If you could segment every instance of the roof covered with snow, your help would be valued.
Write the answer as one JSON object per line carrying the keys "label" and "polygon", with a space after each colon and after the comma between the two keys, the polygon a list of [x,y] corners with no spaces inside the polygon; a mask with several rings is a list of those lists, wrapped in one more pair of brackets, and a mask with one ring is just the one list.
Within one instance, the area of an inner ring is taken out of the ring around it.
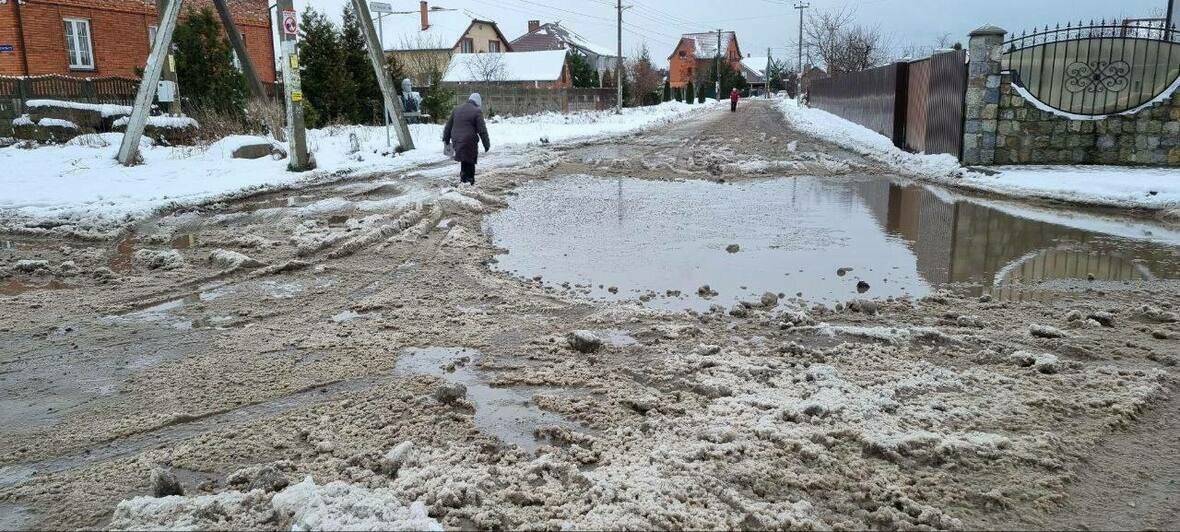
{"label": "roof covered with snow", "polygon": [[565,65],[566,51],[561,50],[502,53],[456,54],[451,59],[447,72],[442,81],[462,83],[469,82],[507,82],[530,81],[554,81],[560,79]]}
{"label": "roof covered with snow", "polygon": [[769,58],[764,56],[762,57],[751,57],[743,58],[741,62],[743,69],[758,77],[758,79],[749,79],[749,81],[756,81],[760,82],[765,80],[766,74],[766,69]]}
{"label": "roof covered with snow", "polygon": [[494,25],[494,22],[481,20],[468,11],[441,8],[436,6],[431,8],[427,13],[429,25],[426,30],[422,29],[421,12],[391,14],[384,18],[385,38],[385,47],[386,51],[443,49],[450,49],[455,47],[473,23],[478,21]]}
{"label": "roof covered with snow", "polygon": [[583,52],[605,57],[616,57],[616,52],[608,47],[599,45],[591,42],[580,35],[562,26],[559,22],[542,24],[536,31],[529,32],[511,42],[512,49],[519,52],[562,49],[576,49]]}
{"label": "roof covered with snow", "polygon": [[724,56],[728,54],[728,48],[730,43],[736,41],[736,34],[732,31],[724,31],[720,33],[721,37],[721,47],[718,53],[718,32],[694,33],[687,33],[682,35],[682,39],[686,39],[693,42],[695,56],[699,59],[707,59],[712,58],[718,55]]}

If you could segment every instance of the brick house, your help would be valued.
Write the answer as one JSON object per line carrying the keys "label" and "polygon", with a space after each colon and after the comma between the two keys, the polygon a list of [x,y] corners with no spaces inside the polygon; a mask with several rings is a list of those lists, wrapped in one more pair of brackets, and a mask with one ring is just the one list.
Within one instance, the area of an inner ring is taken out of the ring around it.
{"label": "brick house", "polygon": [[[118,76],[136,77],[136,69],[145,66],[157,25],[155,0],[0,0],[0,75],[25,76],[56,74],[84,77]],[[229,0],[230,7],[254,65],[263,81],[275,81],[275,67],[271,20],[267,0]],[[213,8],[211,0],[185,0],[181,17],[189,9]]]}
{"label": "brick house", "polygon": [[[671,86],[677,88],[684,87],[687,83],[708,72],[718,52],[718,32],[713,32],[683,34],[675,49],[669,57],[669,81]],[[733,70],[740,71],[743,55],[738,44],[735,31],[720,32],[720,57]]]}

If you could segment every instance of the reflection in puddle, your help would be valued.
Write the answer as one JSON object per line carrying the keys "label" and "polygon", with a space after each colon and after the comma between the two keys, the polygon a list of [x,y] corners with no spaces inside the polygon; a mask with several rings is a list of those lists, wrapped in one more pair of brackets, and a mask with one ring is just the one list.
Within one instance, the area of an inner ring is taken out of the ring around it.
{"label": "reflection in puddle", "polygon": [[403,350],[396,363],[395,372],[403,375],[426,374],[439,377],[449,382],[463,384],[467,389],[467,399],[475,406],[474,421],[477,428],[506,442],[530,451],[540,446],[534,435],[534,429],[541,426],[561,426],[573,429],[579,426],[556,414],[542,410],[532,402],[533,392],[546,391],[533,388],[501,388],[489,386],[486,378],[473,368],[480,356],[479,351],[462,348],[429,347]]}
{"label": "reflection in puddle", "polygon": [[99,323],[108,324],[129,321],[162,323],[179,330],[191,330],[195,328],[204,328],[228,323],[232,319],[228,317],[202,317],[190,319],[178,315],[180,311],[186,307],[205,302],[212,301],[234,292],[232,287],[224,287],[194,294],[184,297],[163,302],[143,309],[120,315],[99,318]]}
{"label": "reflection in puddle", "polygon": [[[498,257],[494,268],[529,278],[540,274],[552,287],[565,282],[592,285],[592,295],[607,299],[634,298],[649,291],[694,294],[704,284],[721,293],[716,298],[656,298],[650,304],[674,309],[695,308],[757,297],[764,292],[801,294],[805,299],[832,302],[862,297],[921,296],[935,287],[960,283],[986,288],[1035,283],[1060,277],[1109,279],[1180,278],[1180,232],[1161,226],[1078,211],[1039,211],[1014,204],[981,201],[915,185],[900,185],[885,178],[843,179],[796,177],[723,184],[701,181],[664,182],[572,176],[522,187],[506,209],[490,215],[484,223],[495,244],[510,251]],[[739,244],[740,252],[726,253],[729,244]],[[617,295],[598,286],[619,286]]]}

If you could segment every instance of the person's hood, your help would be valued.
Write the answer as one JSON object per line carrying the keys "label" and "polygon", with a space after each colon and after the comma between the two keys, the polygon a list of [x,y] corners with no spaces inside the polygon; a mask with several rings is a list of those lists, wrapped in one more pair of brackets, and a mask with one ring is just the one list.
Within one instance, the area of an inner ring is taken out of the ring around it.
{"label": "person's hood", "polygon": [[482,107],[482,99],[481,95],[477,92],[470,94],[468,101],[472,102],[478,107]]}

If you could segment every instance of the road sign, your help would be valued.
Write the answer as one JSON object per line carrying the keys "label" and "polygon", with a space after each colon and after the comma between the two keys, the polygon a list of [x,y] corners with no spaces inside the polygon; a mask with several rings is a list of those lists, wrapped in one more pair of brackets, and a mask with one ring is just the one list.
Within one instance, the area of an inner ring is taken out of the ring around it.
{"label": "road sign", "polygon": [[14,46],[10,44],[0,44],[0,52],[13,52],[14,50]]}
{"label": "road sign", "polygon": [[370,2],[370,9],[372,13],[383,14],[389,14],[393,12],[391,3],[382,2]]}
{"label": "road sign", "polygon": [[298,31],[298,25],[296,13],[295,11],[282,11],[282,26],[283,30],[286,35],[297,35]]}

